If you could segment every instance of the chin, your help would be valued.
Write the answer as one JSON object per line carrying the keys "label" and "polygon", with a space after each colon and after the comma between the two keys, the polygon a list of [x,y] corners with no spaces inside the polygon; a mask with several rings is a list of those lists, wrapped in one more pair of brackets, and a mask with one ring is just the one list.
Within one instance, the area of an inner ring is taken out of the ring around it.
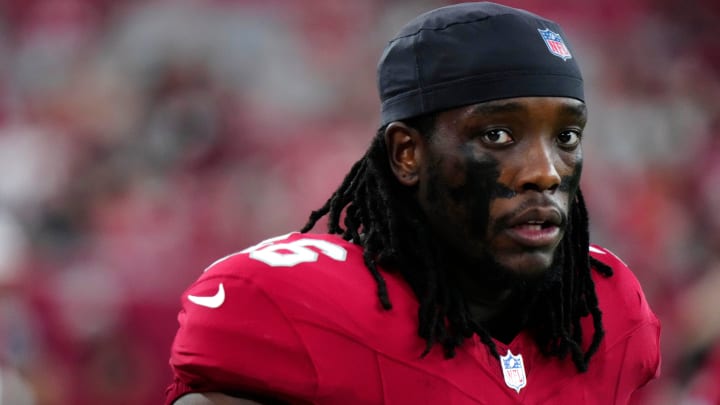
{"label": "chin", "polygon": [[498,255],[494,258],[497,263],[507,271],[520,278],[535,278],[543,276],[553,265],[555,257],[554,251],[534,250],[532,251],[516,252]]}

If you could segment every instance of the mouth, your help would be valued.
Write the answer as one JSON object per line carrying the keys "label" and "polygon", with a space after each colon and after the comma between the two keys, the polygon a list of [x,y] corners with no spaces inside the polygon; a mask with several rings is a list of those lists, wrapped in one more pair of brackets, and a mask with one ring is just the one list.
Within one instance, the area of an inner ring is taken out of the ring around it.
{"label": "mouth", "polygon": [[524,211],[510,220],[506,229],[507,235],[517,243],[523,246],[537,248],[550,247],[557,244],[560,240],[562,236],[563,217],[557,209],[550,207],[536,207]]}

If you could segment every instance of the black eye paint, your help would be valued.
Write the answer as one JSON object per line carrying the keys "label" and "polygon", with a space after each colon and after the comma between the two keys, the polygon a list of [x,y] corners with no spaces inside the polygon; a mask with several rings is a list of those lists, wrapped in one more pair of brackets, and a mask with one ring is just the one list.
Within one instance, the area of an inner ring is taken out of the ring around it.
{"label": "black eye paint", "polygon": [[499,161],[492,156],[483,154],[476,155],[470,147],[463,147],[465,184],[449,189],[451,199],[466,210],[468,231],[473,237],[482,238],[486,235],[489,219],[491,201],[497,198],[511,198],[515,195],[513,191],[498,182],[500,176]]}
{"label": "black eye paint", "polygon": [[[426,207],[428,213],[446,225],[453,222],[453,217],[456,219],[463,218],[465,229],[464,233],[472,238],[483,239],[487,236],[490,219],[490,206],[495,199],[509,199],[518,196],[515,191],[499,182],[500,172],[500,161],[490,154],[477,153],[471,146],[463,145],[460,149],[460,156],[451,162],[441,156],[437,156],[431,163],[429,169],[429,179],[426,197],[428,203]],[[571,202],[579,187],[582,161],[578,161],[571,175],[562,176],[558,191],[568,192]],[[445,177],[448,169],[458,181],[454,182]],[[505,225],[502,221],[498,220],[498,226]]]}
{"label": "black eye paint", "polygon": [[516,192],[504,185],[498,182],[496,182],[494,187],[491,191],[491,198],[493,199],[498,198],[502,198],[509,199],[514,197],[518,194]]}
{"label": "black eye paint", "polygon": [[568,192],[572,199],[576,194],[579,187],[583,163],[582,160],[578,160],[574,168],[573,173],[567,176],[563,176],[561,179],[561,182],[559,186],[559,190],[563,192]]}

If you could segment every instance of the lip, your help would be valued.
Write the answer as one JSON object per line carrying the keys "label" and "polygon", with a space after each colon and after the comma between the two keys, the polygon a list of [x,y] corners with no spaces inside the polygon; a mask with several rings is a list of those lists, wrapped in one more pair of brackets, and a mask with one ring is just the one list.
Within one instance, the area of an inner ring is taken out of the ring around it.
{"label": "lip", "polygon": [[559,210],[552,207],[534,207],[524,211],[510,219],[506,232],[510,238],[520,245],[536,248],[549,247],[558,243],[562,235],[561,228],[562,222],[562,216]]}
{"label": "lip", "polygon": [[552,246],[558,242],[561,236],[560,227],[553,225],[549,226],[531,225],[521,225],[508,228],[506,232],[514,241],[521,245],[529,247],[539,248]]}

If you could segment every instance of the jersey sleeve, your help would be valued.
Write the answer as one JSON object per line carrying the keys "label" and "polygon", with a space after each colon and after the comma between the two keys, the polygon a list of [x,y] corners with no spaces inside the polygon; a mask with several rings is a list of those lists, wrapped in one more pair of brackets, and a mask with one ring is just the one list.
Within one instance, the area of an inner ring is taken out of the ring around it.
{"label": "jersey sleeve", "polygon": [[633,393],[653,379],[659,376],[661,368],[660,341],[660,322],[650,307],[639,282],[627,265],[610,251],[593,245],[591,251],[593,257],[610,266],[614,275],[608,278],[601,276],[595,278],[596,288],[603,316],[603,321],[606,332],[607,357],[610,364],[618,364],[619,373],[614,378],[616,397],[615,403],[628,403]]}
{"label": "jersey sleeve", "polygon": [[212,267],[182,295],[182,308],[178,316],[179,327],[171,349],[170,365],[173,373],[173,382],[168,388],[166,394],[166,404],[171,404],[182,395],[192,392],[209,392],[214,391],[232,394],[265,395],[279,399],[311,398],[316,388],[316,373],[302,340],[287,317],[271,296],[253,281],[252,277],[242,277],[235,272],[229,273],[227,268],[253,264],[241,257]]}

